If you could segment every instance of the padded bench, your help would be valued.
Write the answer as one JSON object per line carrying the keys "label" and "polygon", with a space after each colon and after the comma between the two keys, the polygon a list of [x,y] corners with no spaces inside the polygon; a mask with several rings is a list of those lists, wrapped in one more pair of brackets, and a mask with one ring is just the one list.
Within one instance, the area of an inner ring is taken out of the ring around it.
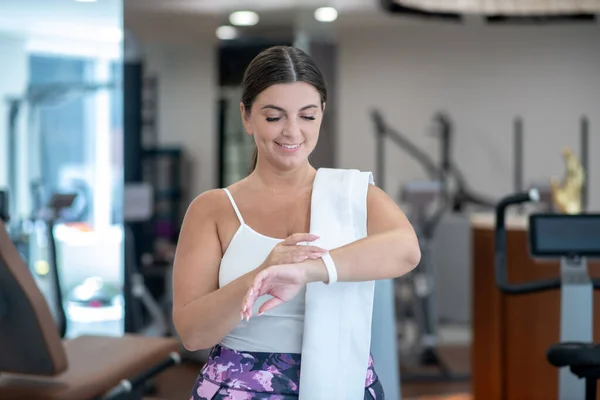
{"label": "padded bench", "polygon": [[121,337],[103,336],[81,336],[73,339],[62,341],[46,300],[35,283],[29,270],[20,257],[6,231],[4,224],[0,219],[0,400],[25,399],[48,400],[88,400],[101,398],[142,400],[139,388],[147,380],[169,367],[181,361],[179,340],[174,338],[152,337],[130,334]]}

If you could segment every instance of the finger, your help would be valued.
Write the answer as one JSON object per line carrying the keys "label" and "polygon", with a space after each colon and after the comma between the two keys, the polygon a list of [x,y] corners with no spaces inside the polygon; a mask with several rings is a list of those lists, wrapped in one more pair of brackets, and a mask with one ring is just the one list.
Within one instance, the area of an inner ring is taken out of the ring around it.
{"label": "finger", "polygon": [[319,253],[324,254],[328,252],[329,251],[325,249],[317,246],[307,245],[298,245],[298,248],[302,249],[304,251],[312,253]]}
{"label": "finger", "polygon": [[257,290],[260,286],[260,282],[263,276],[262,271],[254,279],[252,286],[248,290],[247,294],[244,300],[242,312],[242,319],[249,319],[250,314],[249,314],[252,310],[255,302],[259,295],[258,290]]}
{"label": "finger", "polygon": [[309,258],[312,259],[317,259],[321,257],[328,252],[327,250],[321,249],[317,247],[311,247],[307,249],[304,249],[305,246],[298,246],[292,257],[292,262],[300,262],[304,261]]}
{"label": "finger", "polygon": [[297,263],[302,262],[309,258],[310,258],[310,256],[305,254],[297,254],[299,255],[295,255],[292,259],[292,262]]}
{"label": "finger", "polygon": [[297,243],[304,242],[311,242],[320,238],[316,235],[311,234],[307,233],[296,233],[291,235],[282,242],[283,245],[296,245]]}
{"label": "finger", "polygon": [[247,292],[242,302],[241,317],[242,320],[246,319],[247,311],[247,310],[252,308],[254,302],[253,298],[254,290],[252,286]]}
{"label": "finger", "polygon": [[261,315],[265,312],[270,310],[284,303],[281,299],[274,297],[267,301],[260,307],[258,311],[259,311],[258,315],[260,316]]}
{"label": "finger", "polygon": [[256,299],[257,298],[253,295],[248,299],[246,309],[243,314],[243,319],[246,319],[246,321],[249,321],[250,317],[252,316],[255,303]]}
{"label": "finger", "polygon": [[266,287],[265,283],[270,276],[270,271],[266,270],[265,270],[258,275],[254,285],[253,288],[254,291],[256,296],[261,296],[266,294],[266,292],[265,287]]}
{"label": "finger", "polygon": [[268,271],[263,271],[256,276],[254,283],[249,292],[248,300],[247,300],[245,309],[243,313],[243,317],[248,321],[252,317],[253,313],[253,307],[256,300],[259,296],[264,295],[264,289],[263,283],[269,276]]}
{"label": "finger", "polygon": [[315,260],[321,258],[325,253],[312,253],[307,257],[310,259]]}

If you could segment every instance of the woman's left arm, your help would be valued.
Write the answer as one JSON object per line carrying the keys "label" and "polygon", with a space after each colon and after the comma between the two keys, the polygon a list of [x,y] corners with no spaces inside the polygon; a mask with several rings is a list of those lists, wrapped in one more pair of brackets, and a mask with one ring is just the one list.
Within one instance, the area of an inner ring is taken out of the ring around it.
{"label": "woman's left arm", "polygon": [[[416,267],[420,260],[421,255],[418,240],[414,230],[407,218],[391,198],[381,189],[370,184],[367,196],[367,237],[330,251],[330,255],[335,264],[339,281],[363,281],[389,279],[401,276],[409,272]],[[321,259],[305,261],[308,282],[322,281],[327,282],[328,276],[324,263]]]}
{"label": "woman's left arm", "polygon": [[[389,279],[401,276],[411,271],[420,262],[420,250],[417,237],[407,218],[388,195],[376,186],[369,186],[367,197],[367,237],[328,252],[336,266],[338,281],[353,282]],[[259,308],[259,313],[265,312],[295,297],[306,284],[313,282],[328,282],[329,276],[322,258],[294,264],[276,265],[265,269],[258,274],[243,301],[241,310],[242,318],[249,319],[253,313],[253,304],[259,296],[268,294],[273,296]]]}

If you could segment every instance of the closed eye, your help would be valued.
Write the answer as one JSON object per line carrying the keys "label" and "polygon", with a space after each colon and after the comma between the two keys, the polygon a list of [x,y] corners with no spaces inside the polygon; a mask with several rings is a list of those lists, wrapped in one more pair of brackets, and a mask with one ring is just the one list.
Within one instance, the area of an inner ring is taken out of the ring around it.
{"label": "closed eye", "polygon": [[[280,117],[266,117],[266,121],[269,122],[276,122],[280,120],[282,118]],[[301,118],[305,120],[312,121],[313,121],[317,118],[313,116],[302,116]]]}

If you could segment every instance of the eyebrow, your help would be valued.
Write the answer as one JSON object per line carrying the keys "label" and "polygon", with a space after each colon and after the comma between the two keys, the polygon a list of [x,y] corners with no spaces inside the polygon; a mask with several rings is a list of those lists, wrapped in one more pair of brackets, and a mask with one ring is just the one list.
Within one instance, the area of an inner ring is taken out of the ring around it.
{"label": "eyebrow", "polygon": [[[264,106],[260,109],[273,109],[281,112],[285,112],[286,111],[282,108],[274,105],[268,104]],[[313,104],[309,104],[311,105],[307,105],[301,108],[300,111],[302,111],[313,108],[318,108],[318,106]]]}

